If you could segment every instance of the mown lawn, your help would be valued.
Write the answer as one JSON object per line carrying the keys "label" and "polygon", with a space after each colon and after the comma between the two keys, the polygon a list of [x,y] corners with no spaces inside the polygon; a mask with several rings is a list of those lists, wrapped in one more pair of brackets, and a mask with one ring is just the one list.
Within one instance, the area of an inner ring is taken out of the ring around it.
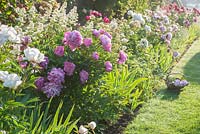
{"label": "mown lawn", "polygon": [[177,73],[177,72],[184,75],[186,79],[190,82],[190,85],[187,87],[179,94],[176,92],[169,91],[164,88],[158,92],[157,96],[153,99],[149,100],[140,110],[138,115],[129,125],[124,132],[124,134],[200,134],[200,41],[196,41],[188,51],[183,57],[173,70],[172,72]]}

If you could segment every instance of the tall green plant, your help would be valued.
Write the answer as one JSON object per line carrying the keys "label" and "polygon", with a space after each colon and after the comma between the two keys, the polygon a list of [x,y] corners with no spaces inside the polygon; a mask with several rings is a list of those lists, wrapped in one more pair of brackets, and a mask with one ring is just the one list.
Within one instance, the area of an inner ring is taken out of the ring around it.
{"label": "tall green plant", "polygon": [[61,109],[63,105],[63,102],[61,101],[54,115],[49,115],[49,112],[52,99],[50,99],[44,111],[42,111],[42,106],[44,105],[37,105],[31,113],[30,118],[30,125],[29,130],[31,133],[32,134],[58,134],[56,133],[63,134],[70,134],[72,133],[74,129],[78,130],[77,126],[76,125],[79,120],[78,118],[75,122],[70,121],[74,107],[75,106],[73,106],[68,115],[67,118],[64,119],[64,113],[61,113]]}

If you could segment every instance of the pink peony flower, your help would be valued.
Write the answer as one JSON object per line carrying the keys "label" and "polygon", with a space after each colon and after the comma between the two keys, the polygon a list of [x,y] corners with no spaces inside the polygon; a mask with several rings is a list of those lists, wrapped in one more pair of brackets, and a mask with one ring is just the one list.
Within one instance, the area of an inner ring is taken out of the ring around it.
{"label": "pink peony flower", "polygon": [[110,22],[109,18],[105,17],[103,19],[104,23],[110,23]]}
{"label": "pink peony flower", "polygon": [[121,50],[119,53],[119,55],[118,64],[122,64],[126,62],[127,58],[127,54],[123,51]]}
{"label": "pink peony flower", "polygon": [[96,17],[101,17],[103,15],[99,12],[94,10],[92,11],[90,11],[90,15],[92,15]]}
{"label": "pink peony flower", "polygon": [[49,73],[48,71],[48,75],[47,78],[50,82],[58,84],[60,84],[64,82],[65,73],[64,72],[61,68],[53,68]]}
{"label": "pink peony flower", "polygon": [[92,39],[90,38],[86,38],[83,40],[83,44],[87,47],[89,47],[92,43]]}
{"label": "pink peony flower", "polygon": [[65,71],[67,76],[72,76],[76,66],[74,63],[69,62],[65,61],[67,62],[64,62],[64,71]]}
{"label": "pink peony flower", "polygon": [[48,98],[52,97],[59,96],[62,88],[62,85],[54,83],[48,82],[44,84],[44,88],[43,86],[41,90],[46,94]]}
{"label": "pink peony flower", "polygon": [[71,51],[75,51],[76,49],[77,48],[81,46],[83,38],[82,37],[82,36],[79,31],[73,30],[75,31],[70,32],[66,32],[64,36],[63,42],[64,44],[69,46],[71,50]]}
{"label": "pink peony flower", "polygon": [[85,17],[86,21],[89,21],[91,18],[91,16],[87,16]]}
{"label": "pink peony flower", "polygon": [[94,29],[92,32],[94,36],[99,37],[100,33],[97,29]]}
{"label": "pink peony flower", "polygon": [[112,48],[112,44],[110,43],[106,45],[103,45],[104,50],[108,52],[109,52],[113,51],[111,50]]}
{"label": "pink peony flower", "polygon": [[93,52],[92,57],[94,60],[98,60],[99,58],[99,54],[97,52]]}
{"label": "pink peony flower", "polygon": [[42,89],[44,87],[45,79],[44,77],[40,77],[34,82],[36,83],[34,83],[37,88],[38,89]]}
{"label": "pink peony flower", "polygon": [[112,65],[110,61],[106,61],[104,65],[105,65],[105,68],[107,72],[113,71],[112,70]]}
{"label": "pink peony flower", "polygon": [[57,46],[54,50],[54,54],[61,57],[64,56],[64,46]]}
{"label": "pink peony flower", "polygon": [[104,35],[100,35],[100,40],[102,44],[102,45],[106,45],[111,44],[111,40],[108,36]]}
{"label": "pink peony flower", "polygon": [[83,70],[79,73],[81,84],[85,84],[87,82],[89,75],[87,71]]}

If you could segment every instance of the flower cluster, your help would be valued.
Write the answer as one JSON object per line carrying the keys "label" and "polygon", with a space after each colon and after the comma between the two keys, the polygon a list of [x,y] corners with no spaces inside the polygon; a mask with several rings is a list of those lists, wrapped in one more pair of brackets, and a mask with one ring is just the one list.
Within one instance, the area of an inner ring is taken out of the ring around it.
{"label": "flower cluster", "polygon": [[103,18],[102,19],[104,23],[110,23],[110,19],[106,16],[102,17],[102,16],[102,13],[99,12],[94,10],[91,10],[89,15],[85,17],[86,21],[92,20],[90,19],[93,18],[97,18],[101,17]]}
{"label": "flower cluster", "polygon": [[184,80],[177,79],[172,82],[175,87],[183,88],[184,87],[188,85],[190,83],[188,81]]}
{"label": "flower cluster", "polygon": [[37,88],[37,89],[41,90],[44,94],[46,94],[48,98],[52,97],[59,96],[62,88],[62,83],[64,83],[65,74],[63,70],[60,68],[53,68],[48,74],[47,78],[42,77],[38,78],[35,82],[35,84]]}
{"label": "flower cluster", "polygon": [[6,87],[10,88],[11,89],[17,89],[17,88],[21,83],[22,85],[22,82],[21,77],[20,77],[16,74],[14,73],[10,74],[6,71],[0,71],[0,81],[4,82],[3,83],[3,86]]}

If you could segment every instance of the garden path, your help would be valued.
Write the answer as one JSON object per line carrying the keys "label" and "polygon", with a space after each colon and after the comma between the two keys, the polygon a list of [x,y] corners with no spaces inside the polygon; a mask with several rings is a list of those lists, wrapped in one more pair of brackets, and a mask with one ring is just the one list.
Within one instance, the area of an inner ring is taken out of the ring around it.
{"label": "garden path", "polygon": [[184,88],[184,89],[179,95],[179,93],[167,90],[164,88],[158,93],[156,97],[150,100],[139,110],[139,114],[137,116],[128,126],[124,132],[124,134],[200,134],[200,76],[200,40],[196,40],[193,44],[189,49],[186,54],[182,57],[178,64],[173,68],[172,73],[180,73],[184,75],[186,79],[190,82],[190,85]]}

